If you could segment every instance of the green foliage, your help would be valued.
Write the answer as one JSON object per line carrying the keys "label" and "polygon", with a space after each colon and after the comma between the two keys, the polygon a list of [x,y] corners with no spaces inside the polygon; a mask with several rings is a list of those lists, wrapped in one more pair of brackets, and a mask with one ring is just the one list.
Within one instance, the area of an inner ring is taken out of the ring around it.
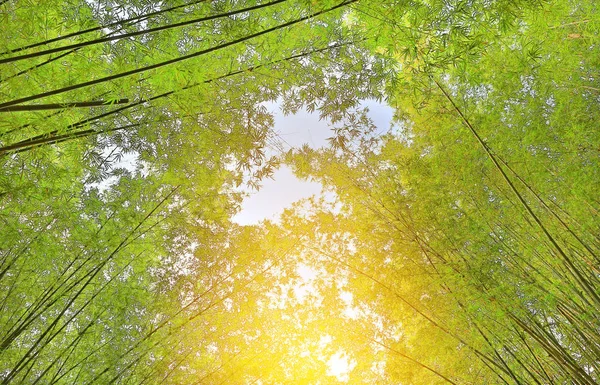
{"label": "green foliage", "polygon": [[[521,12],[523,18],[511,29],[503,29],[497,37],[486,33],[485,44],[477,43],[473,56],[460,55],[459,61],[449,61],[429,51],[415,51],[414,56],[391,49],[388,41],[380,41],[378,50],[400,57],[403,68],[389,97],[396,109],[400,132],[393,132],[374,141],[346,130],[334,142],[334,148],[317,153],[299,151],[288,157],[300,175],[316,177],[336,192],[344,208],[330,232],[349,231],[355,253],[366,257],[359,259],[343,259],[377,285],[365,289],[357,287],[353,293],[362,293],[365,302],[403,327],[402,345],[389,340],[390,353],[397,349],[425,364],[433,359],[436,368],[457,382],[478,383],[597,383],[598,271],[597,205],[598,157],[594,149],[600,141],[593,122],[599,117],[595,77],[581,74],[597,73],[595,20],[598,12],[591,3],[565,4],[556,2],[543,8]],[[405,383],[432,383],[428,371],[416,366],[414,370],[389,371],[390,378]],[[457,49],[471,49],[458,40]],[[399,309],[390,315],[389,308]]]}
{"label": "green foliage", "polygon": [[[335,357],[349,358],[348,383],[455,384],[598,384],[600,287],[598,115],[598,41],[600,18],[594,1],[275,1],[47,1],[35,3],[8,0],[0,3],[0,383],[51,384],[339,383],[328,362]],[[282,162],[292,165],[299,177],[314,178],[336,193],[337,204],[312,201],[288,211],[278,224],[240,227],[230,221],[241,201],[240,185],[256,186]],[[276,101],[284,112],[315,111],[335,129],[328,148],[314,151],[307,146],[267,159],[273,120],[264,103]],[[364,99],[385,100],[396,109],[395,128],[381,136],[360,105]]]}

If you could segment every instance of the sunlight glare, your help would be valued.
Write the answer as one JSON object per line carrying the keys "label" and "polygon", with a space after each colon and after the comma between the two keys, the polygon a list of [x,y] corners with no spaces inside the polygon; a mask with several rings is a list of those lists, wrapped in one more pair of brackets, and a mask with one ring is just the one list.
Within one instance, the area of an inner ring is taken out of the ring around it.
{"label": "sunlight glare", "polygon": [[327,375],[336,377],[340,382],[348,382],[349,378],[349,374],[352,370],[356,364],[355,362],[350,360],[345,352],[338,352],[327,361],[328,370],[327,371]]}

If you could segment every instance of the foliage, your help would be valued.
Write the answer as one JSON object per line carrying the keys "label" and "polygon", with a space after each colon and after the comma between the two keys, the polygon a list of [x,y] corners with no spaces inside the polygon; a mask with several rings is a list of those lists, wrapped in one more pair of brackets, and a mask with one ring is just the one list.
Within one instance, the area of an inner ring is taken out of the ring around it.
{"label": "foliage", "polygon": [[[40,2],[0,1],[0,380],[1,384],[222,384],[348,383],[455,384],[598,384],[600,345],[599,224],[598,47],[600,17],[594,1],[408,1],[334,0],[128,1],[53,0]],[[293,166],[298,176],[318,180],[336,194],[336,204],[313,200],[286,212],[279,222],[242,227],[230,221],[241,205],[241,184],[256,187],[283,162]],[[288,114],[304,109],[317,113],[336,130],[330,147],[316,151],[306,146],[279,157],[266,157],[274,136],[266,102],[275,102]],[[395,109],[395,126],[382,136],[359,104],[366,99],[384,100]],[[331,370],[336,359],[347,362],[343,375]]]}

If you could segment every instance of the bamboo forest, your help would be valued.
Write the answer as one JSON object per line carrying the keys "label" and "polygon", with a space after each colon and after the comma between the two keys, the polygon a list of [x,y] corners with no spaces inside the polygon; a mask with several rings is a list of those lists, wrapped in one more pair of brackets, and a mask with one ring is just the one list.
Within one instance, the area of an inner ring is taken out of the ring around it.
{"label": "bamboo forest", "polygon": [[[203,385],[438,385],[600,385],[600,1],[589,0],[0,0],[0,384]],[[277,214],[246,222],[239,220],[250,200],[274,184],[281,187],[277,200],[302,191],[276,176],[287,169],[294,184],[321,189],[285,205]],[[322,145],[289,141],[291,126],[325,138]]]}

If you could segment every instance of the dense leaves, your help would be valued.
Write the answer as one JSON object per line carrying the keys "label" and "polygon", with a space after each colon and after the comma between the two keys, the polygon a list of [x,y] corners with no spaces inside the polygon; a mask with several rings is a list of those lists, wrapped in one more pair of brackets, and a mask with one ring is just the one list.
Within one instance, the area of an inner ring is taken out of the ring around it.
{"label": "dense leaves", "polygon": [[[55,0],[36,3],[0,0],[0,383],[5,384],[285,384],[289,383],[512,384],[598,384],[600,367],[599,131],[599,13],[595,1],[380,1],[360,0],[186,1],[101,1]],[[282,162],[292,166],[298,176],[319,181],[335,194],[335,202],[314,199],[287,211],[279,222],[240,227],[231,221],[244,195],[239,186],[258,187]],[[305,109],[318,115],[336,131],[329,147],[316,150],[306,146],[275,157],[266,156],[276,137],[266,103],[276,103],[286,115]],[[393,128],[375,127],[360,102],[369,99],[384,100],[396,110]]]}

